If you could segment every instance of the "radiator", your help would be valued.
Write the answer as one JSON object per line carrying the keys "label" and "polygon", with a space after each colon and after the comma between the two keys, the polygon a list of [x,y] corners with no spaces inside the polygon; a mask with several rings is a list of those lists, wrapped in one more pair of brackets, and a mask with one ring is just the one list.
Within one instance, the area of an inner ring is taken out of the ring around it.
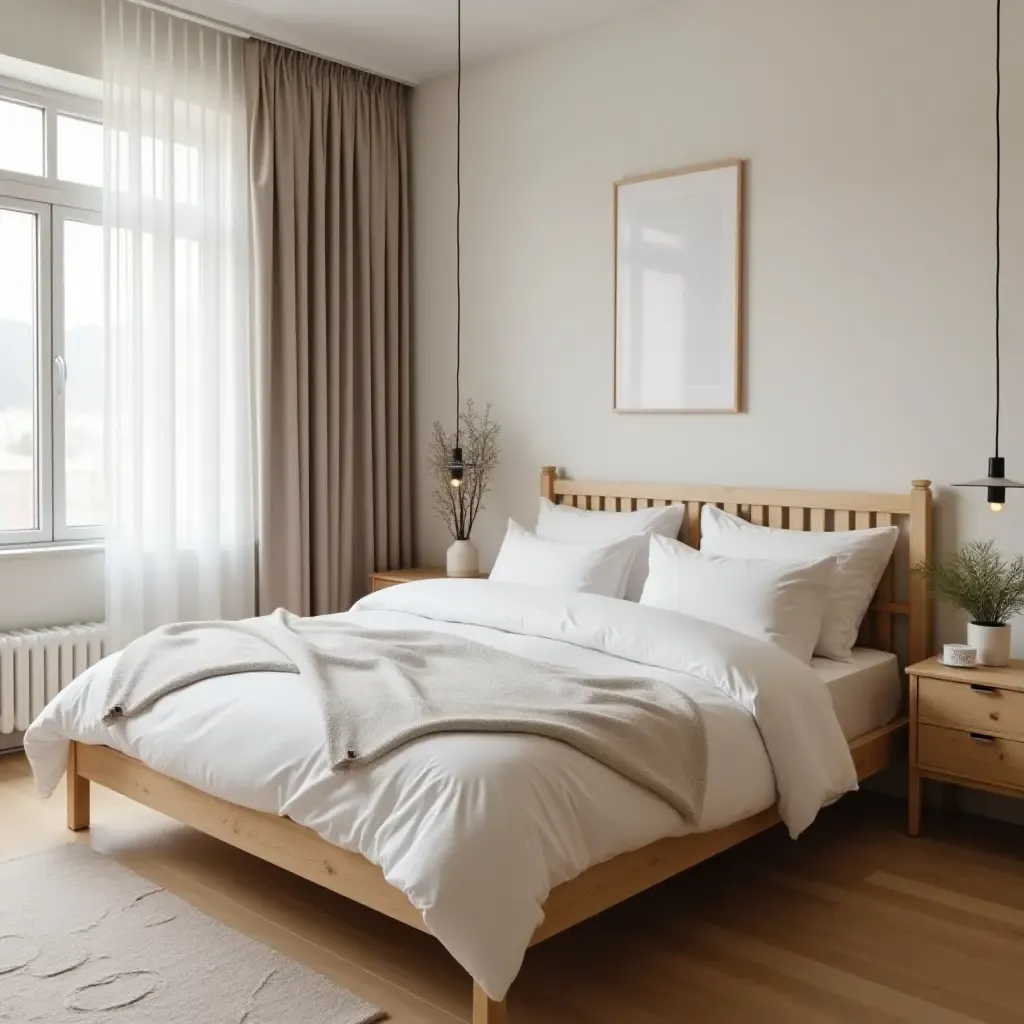
{"label": "radiator", "polygon": [[107,631],[104,623],[86,623],[74,625],[0,633],[0,735],[24,731],[50,700],[84,670],[101,659],[106,651]]}

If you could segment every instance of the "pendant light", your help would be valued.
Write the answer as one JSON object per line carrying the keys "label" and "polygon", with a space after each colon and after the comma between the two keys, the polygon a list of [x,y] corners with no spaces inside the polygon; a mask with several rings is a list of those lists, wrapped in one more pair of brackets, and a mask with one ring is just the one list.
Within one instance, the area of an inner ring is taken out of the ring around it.
{"label": "pendant light", "polygon": [[1005,460],[999,453],[1000,408],[1001,392],[1001,343],[1000,326],[1001,264],[1001,58],[1002,0],[996,0],[996,302],[995,306],[996,322],[996,362],[995,441],[994,456],[988,459],[988,473],[986,477],[956,485],[964,487],[985,487],[987,492],[987,500],[993,512],[1002,512],[1008,488],[1024,488],[1024,483],[1005,478]]}
{"label": "pendant light", "polygon": [[450,485],[454,488],[461,488],[466,470],[472,470],[473,465],[465,462],[460,442],[461,384],[461,111],[462,89],[462,0],[457,0],[457,49],[458,57],[457,76],[456,129],[456,278],[457,312],[456,343],[456,399],[455,442],[448,467]]}

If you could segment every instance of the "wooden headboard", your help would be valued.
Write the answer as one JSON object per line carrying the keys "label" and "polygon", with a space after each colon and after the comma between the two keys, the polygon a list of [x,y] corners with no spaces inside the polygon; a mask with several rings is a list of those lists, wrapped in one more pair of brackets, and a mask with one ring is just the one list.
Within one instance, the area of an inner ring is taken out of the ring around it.
{"label": "wooden headboard", "polygon": [[625,511],[676,504],[687,506],[680,540],[699,548],[701,508],[708,503],[758,525],[802,531],[839,531],[894,525],[900,527],[900,538],[865,620],[859,643],[898,653],[908,664],[923,660],[931,653],[931,609],[926,583],[909,572],[912,565],[931,556],[932,534],[932,497],[930,480],[915,480],[909,493],[877,493],[763,489],[691,484],[610,483],[559,478],[556,467],[546,465],[541,472],[541,495],[553,502],[590,510]]}

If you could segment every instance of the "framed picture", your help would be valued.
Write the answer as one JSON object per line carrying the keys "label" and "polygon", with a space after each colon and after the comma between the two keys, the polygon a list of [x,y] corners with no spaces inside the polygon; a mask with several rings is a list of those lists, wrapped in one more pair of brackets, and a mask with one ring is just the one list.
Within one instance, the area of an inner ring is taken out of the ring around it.
{"label": "framed picture", "polygon": [[614,408],[623,412],[741,412],[743,255],[743,161],[733,160],[623,180],[615,185],[615,307]]}

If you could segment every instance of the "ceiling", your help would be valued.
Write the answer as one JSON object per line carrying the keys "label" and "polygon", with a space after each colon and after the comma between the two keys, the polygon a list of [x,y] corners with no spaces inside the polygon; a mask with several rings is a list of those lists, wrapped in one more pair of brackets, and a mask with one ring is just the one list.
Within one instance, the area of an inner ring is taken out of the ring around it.
{"label": "ceiling", "polygon": [[[300,48],[413,84],[456,69],[456,0],[172,0],[167,4]],[[504,53],[662,4],[667,0],[463,0],[463,50],[466,63],[477,63]]]}

